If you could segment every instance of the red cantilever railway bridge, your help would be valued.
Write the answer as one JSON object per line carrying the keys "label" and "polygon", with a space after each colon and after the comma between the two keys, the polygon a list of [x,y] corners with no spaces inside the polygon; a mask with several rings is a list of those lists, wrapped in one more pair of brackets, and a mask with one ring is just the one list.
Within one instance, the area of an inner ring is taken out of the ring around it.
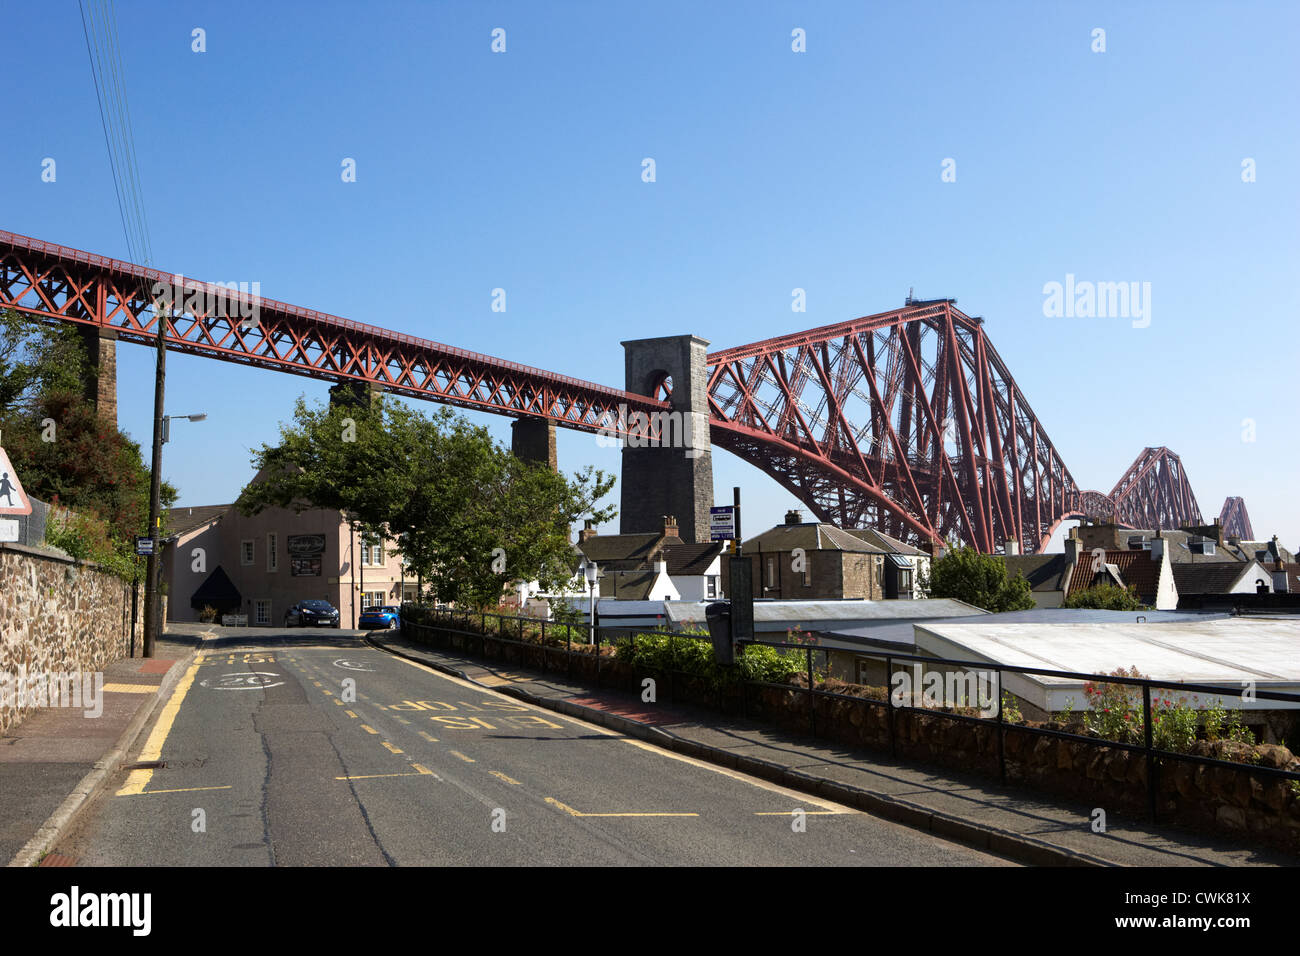
{"label": "red cantilever railway bridge", "polygon": [[[951,300],[910,301],[901,309],[708,354],[709,431],[712,444],[727,449],[772,476],[822,519],[848,528],[868,524],[908,541],[955,538],[991,553],[1015,541],[1026,554],[1040,549],[1063,520],[1098,516],[1133,527],[1168,528],[1201,523],[1201,514],[1178,456],[1163,447],[1146,449],[1108,495],[1080,489],[984,331],[982,319],[964,315]],[[671,403],[186,278],[172,309],[157,307],[159,284],[172,289],[178,276],[0,230],[0,304],[43,319],[97,326],[127,341],[153,344],[160,312],[165,316],[167,348],[222,360],[339,382],[362,382],[403,395],[516,417],[545,419],[565,428],[628,435],[656,438]],[[1226,531],[1249,537],[1249,521],[1240,498],[1225,503]],[[256,307],[256,322],[240,320]]]}

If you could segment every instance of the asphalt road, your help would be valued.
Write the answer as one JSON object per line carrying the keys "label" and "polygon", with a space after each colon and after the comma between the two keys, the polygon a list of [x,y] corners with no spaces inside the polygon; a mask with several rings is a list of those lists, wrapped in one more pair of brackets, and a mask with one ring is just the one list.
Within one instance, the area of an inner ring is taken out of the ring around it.
{"label": "asphalt road", "polygon": [[132,756],[137,761],[161,760],[165,767],[121,771],[57,848],[83,865],[123,866],[412,865],[1007,865],[1007,861],[830,803],[675,754],[518,701],[372,648],[345,631],[269,633],[236,645],[208,643]]}

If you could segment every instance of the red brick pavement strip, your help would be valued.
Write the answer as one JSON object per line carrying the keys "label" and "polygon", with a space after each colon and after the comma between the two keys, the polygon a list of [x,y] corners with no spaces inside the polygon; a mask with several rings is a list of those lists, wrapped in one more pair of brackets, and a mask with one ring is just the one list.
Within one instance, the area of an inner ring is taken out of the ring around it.
{"label": "red brick pavement strip", "polygon": [[692,718],[688,715],[670,709],[657,707],[649,709],[633,707],[624,702],[596,697],[569,697],[568,701],[577,705],[609,713],[645,724],[655,726],[664,726],[690,722]]}
{"label": "red brick pavement strip", "polygon": [[173,660],[153,659],[145,659],[138,669],[136,673],[145,674],[156,674],[161,675],[166,673],[174,662]]}
{"label": "red brick pavement strip", "polygon": [[42,860],[39,865],[41,867],[70,867],[76,865],[76,858],[62,854],[54,853],[48,853]]}

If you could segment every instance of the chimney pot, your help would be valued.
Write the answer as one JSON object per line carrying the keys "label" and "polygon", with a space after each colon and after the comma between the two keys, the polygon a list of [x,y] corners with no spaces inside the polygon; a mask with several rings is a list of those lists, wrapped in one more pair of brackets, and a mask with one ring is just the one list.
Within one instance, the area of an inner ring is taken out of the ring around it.
{"label": "chimney pot", "polygon": [[798,525],[802,523],[802,512],[798,509],[789,509],[785,515],[785,525]]}

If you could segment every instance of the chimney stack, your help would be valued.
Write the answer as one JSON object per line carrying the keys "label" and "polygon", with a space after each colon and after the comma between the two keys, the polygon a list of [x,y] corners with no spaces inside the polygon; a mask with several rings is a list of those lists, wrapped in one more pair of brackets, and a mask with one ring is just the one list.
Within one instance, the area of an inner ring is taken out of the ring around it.
{"label": "chimney stack", "polygon": [[1020,554],[1020,545],[1018,541],[1008,540],[1004,542],[1004,554],[1007,556],[1016,556]]}
{"label": "chimney stack", "polygon": [[802,512],[798,509],[789,509],[785,515],[785,525],[789,526],[802,524]]}
{"label": "chimney stack", "polygon": [[1069,533],[1064,540],[1064,550],[1067,562],[1072,565],[1077,563],[1081,543],[1077,526],[1070,528]]}
{"label": "chimney stack", "polygon": [[593,537],[597,536],[597,532],[594,527],[594,521],[587,518],[584,522],[584,527],[579,533],[579,542],[580,544]]}
{"label": "chimney stack", "polygon": [[680,539],[676,517],[671,515],[664,516],[663,532],[663,536]]}
{"label": "chimney stack", "polygon": [[1155,536],[1150,541],[1151,544],[1150,553],[1152,560],[1159,561],[1164,553],[1165,549],[1165,539],[1163,539],[1161,530],[1157,529]]}

